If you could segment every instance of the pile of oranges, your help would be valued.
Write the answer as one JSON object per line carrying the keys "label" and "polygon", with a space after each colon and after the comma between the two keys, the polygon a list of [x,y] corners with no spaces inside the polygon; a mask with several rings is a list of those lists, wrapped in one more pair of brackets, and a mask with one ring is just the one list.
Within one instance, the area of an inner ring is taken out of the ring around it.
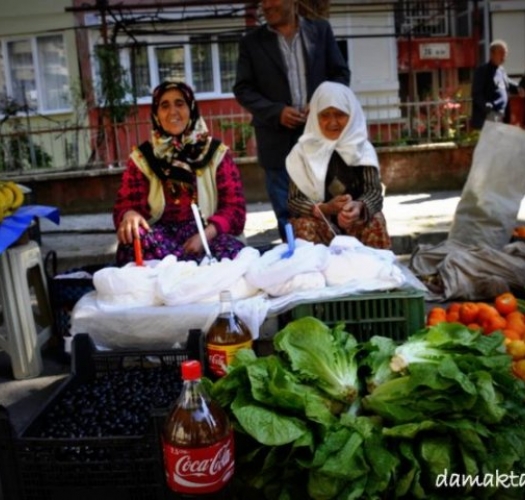
{"label": "pile of oranges", "polygon": [[504,335],[507,352],[513,359],[513,371],[520,378],[525,379],[525,314],[519,310],[519,301],[512,293],[508,292],[496,297],[493,305],[482,302],[474,302],[452,303],[446,308],[440,307],[435,307],[430,310],[427,319],[427,327],[442,322],[458,322],[475,331],[479,331],[487,335],[500,330]]}

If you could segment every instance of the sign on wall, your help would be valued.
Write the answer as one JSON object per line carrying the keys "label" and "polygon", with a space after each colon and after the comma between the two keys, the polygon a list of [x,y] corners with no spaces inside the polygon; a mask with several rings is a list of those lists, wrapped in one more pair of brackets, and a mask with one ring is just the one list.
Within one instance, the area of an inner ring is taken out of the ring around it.
{"label": "sign on wall", "polygon": [[446,42],[441,43],[421,43],[419,46],[419,56],[421,60],[428,59],[450,59],[450,44]]}

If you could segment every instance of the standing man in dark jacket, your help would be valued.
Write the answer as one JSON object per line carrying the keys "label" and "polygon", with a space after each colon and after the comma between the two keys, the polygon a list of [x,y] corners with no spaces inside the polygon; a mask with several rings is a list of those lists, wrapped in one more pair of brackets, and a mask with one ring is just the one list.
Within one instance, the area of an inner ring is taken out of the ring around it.
{"label": "standing man in dark jacket", "polygon": [[262,0],[261,5],[267,23],[251,31],[240,41],[236,81],[233,90],[238,102],[252,114],[256,137],[259,163],[265,170],[267,192],[278,221],[281,238],[285,239],[284,228],[289,216],[287,199],[289,180],[285,165],[286,157],[303,132],[310,98],[318,85],[324,81],[329,80],[350,85],[350,71],[336,43],[330,24],[324,20],[306,20],[297,15],[295,0]]}
{"label": "standing man in dark jacket", "polygon": [[520,94],[522,97],[524,93],[522,86],[523,78],[519,86],[514,82],[509,79],[502,65],[504,63],[508,50],[507,44],[502,40],[494,40],[490,46],[490,58],[488,62],[478,67],[475,71],[472,84],[472,111],[471,124],[473,129],[481,129],[485,120],[504,122],[509,124],[510,120],[509,94]]}

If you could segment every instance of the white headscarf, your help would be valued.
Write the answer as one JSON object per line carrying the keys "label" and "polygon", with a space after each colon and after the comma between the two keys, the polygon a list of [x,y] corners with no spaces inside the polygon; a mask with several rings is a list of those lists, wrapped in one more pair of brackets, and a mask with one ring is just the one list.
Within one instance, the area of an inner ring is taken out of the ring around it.
{"label": "white headscarf", "polygon": [[[324,82],[315,90],[310,103],[310,109],[304,132],[286,159],[286,168],[291,178],[303,194],[315,202],[323,201],[325,190],[325,180],[329,162],[333,152],[337,151],[344,161],[349,167],[363,165],[376,167],[379,171],[379,162],[374,148],[368,140],[366,120],[361,106],[352,90],[343,84],[332,82]],[[319,126],[318,113],[329,107],[334,107],[350,115],[350,119],[337,140],[329,140],[323,134]]]}

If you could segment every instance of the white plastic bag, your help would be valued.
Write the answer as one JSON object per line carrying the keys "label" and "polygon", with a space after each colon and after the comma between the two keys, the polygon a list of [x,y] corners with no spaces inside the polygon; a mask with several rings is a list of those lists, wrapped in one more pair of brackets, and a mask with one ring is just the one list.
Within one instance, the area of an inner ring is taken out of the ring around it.
{"label": "white plastic bag", "polygon": [[94,273],[93,278],[93,284],[97,292],[97,300],[101,307],[134,307],[158,305],[161,303],[159,298],[156,293],[157,268],[158,261],[149,261],[143,266],[137,266],[132,262],[121,268],[115,267],[106,267]]}
{"label": "white plastic bag", "polygon": [[220,292],[224,290],[231,290],[234,300],[250,297],[258,293],[258,289],[247,284],[243,277],[248,268],[253,262],[258,260],[260,255],[258,250],[245,246],[233,260],[227,259],[208,265],[198,265],[193,262],[177,262],[171,265],[162,266],[162,272],[159,271],[157,280],[158,286],[157,293],[164,305],[183,305],[201,302],[218,301]]}
{"label": "white plastic bag", "polygon": [[[295,239],[295,250],[292,256],[288,258],[282,258],[282,254],[288,250],[288,244],[281,244],[263,254],[261,258],[251,264],[245,276],[248,282],[254,287],[259,288],[267,292],[279,290],[286,284],[296,276],[307,273],[321,272],[326,268],[329,251],[327,247],[323,245],[318,245],[299,239]],[[289,293],[293,292],[293,287],[291,283],[283,288]],[[304,284],[300,279],[296,282],[302,289]]]}
{"label": "white plastic bag", "polygon": [[489,121],[485,122],[475,149],[471,168],[455,213],[448,239],[467,245],[484,246],[500,249],[504,247],[510,240],[525,191],[525,131],[518,127]]}

